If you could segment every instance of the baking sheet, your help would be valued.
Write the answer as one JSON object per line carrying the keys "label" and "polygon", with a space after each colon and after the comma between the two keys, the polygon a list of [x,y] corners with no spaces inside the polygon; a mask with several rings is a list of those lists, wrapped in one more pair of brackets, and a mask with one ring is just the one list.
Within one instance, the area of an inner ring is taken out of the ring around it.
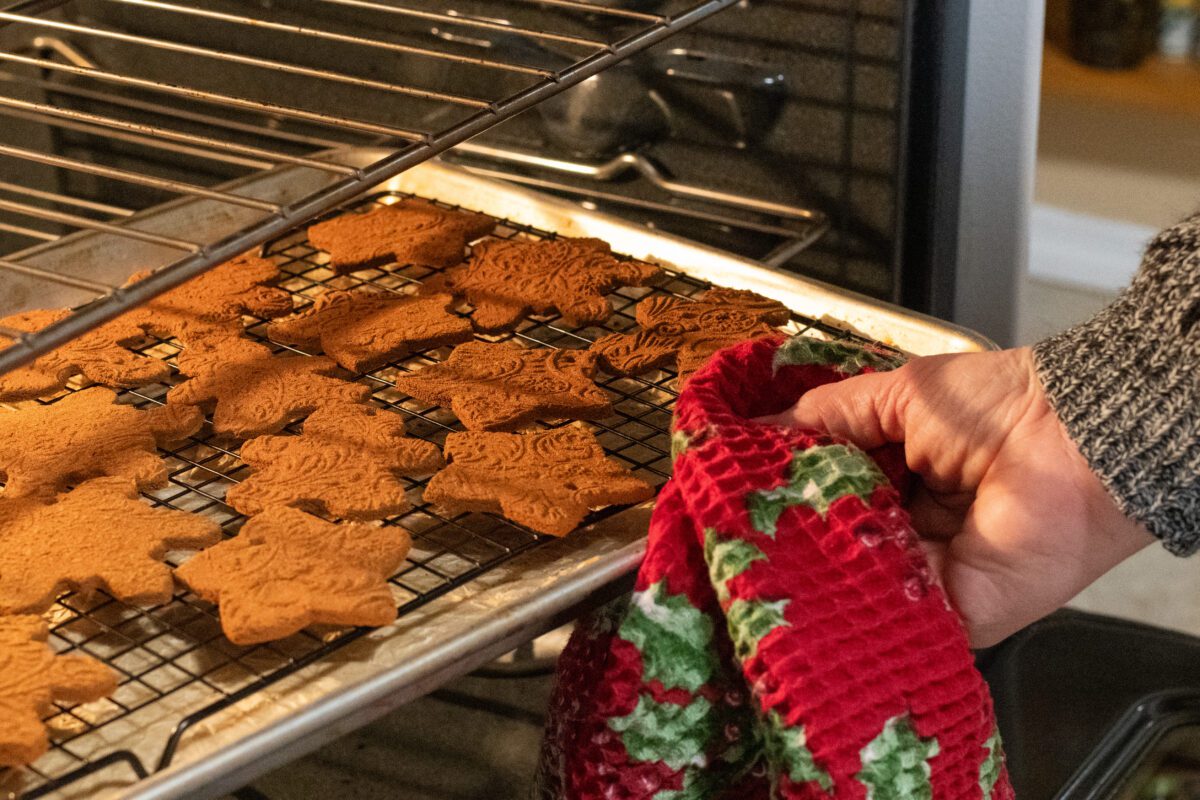
{"label": "baking sheet", "polygon": [[[55,797],[216,797],[397,707],[555,625],[616,580],[631,573],[641,559],[648,505],[609,517],[593,527],[532,550],[402,617],[396,624],[374,632],[194,726],[184,734],[170,766],[135,784],[128,766],[118,763],[61,790]],[[987,348],[990,342],[967,331],[611,217],[584,210],[574,204],[486,180],[434,161],[412,169],[378,188],[426,196],[565,235],[602,237],[615,251],[652,260],[695,277],[772,296],[806,317],[837,320],[859,333],[916,354]],[[185,687],[86,736],[87,757],[95,760],[114,750],[129,749],[151,770],[179,719],[206,701]],[[133,271],[164,262],[155,248],[121,238],[86,233],[28,251],[24,257],[44,266],[119,282]],[[239,224],[228,206],[202,201],[185,201],[137,216],[140,228],[169,230],[184,223],[224,231]],[[284,201],[291,192],[308,193],[322,177],[309,170],[287,168],[238,183],[242,192]],[[43,283],[0,295],[0,312],[82,302],[68,290]],[[338,154],[343,163],[370,163],[379,153],[366,149]]]}

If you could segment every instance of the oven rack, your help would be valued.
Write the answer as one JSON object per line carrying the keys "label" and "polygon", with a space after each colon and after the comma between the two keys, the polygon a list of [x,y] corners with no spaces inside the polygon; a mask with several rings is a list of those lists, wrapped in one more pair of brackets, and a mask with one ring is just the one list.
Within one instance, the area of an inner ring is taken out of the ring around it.
{"label": "oven rack", "polygon": [[[74,134],[99,137],[116,149],[132,143],[159,151],[164,161],[187,156],[245,172],[294,166],[320,174],[326,181],[303,196],[280,202],[165,176],[82,160],[46,147],[0,144],[0,158],[33,171],[46,167],[66,186],[83,179],[113,181],[154,196],[140,208],[119,207],[67,191],[48,191],[0,176],[0,232],[46,241],[58,239],[61,231],[100,232],[154,246],[160,269],[132,288],[48,270],[19,256],[0,258],[0,272],[50,281],[94,293],[94,299],[63,320],[35,333],[2,330],[14,343],[0,351],[0,373],[13,369],[227,259],[280,235],[392,177],[738,2],[734,0],[668,3],[672,13],[651,13],[588,0],[509,0],[468,4],[469,14],[435,0],[313,0],[307,5],[330,15],[326,25],[298,24],[254,1],[190,3],[161,0],[18,0],[0,4],[0,116],[13,125],[35,123],[53,145]],[[192,240],[185,229],[157,230],[142,225],[138,212],[165,197],[204,199],[243,213],[243,225],[219,238]],[[175,59],[219,64],[223,80],[218,86],[192,83],[186,70],[166,80],[128,68],[104,69],[87,56],[89,46],[118,52],[126,63],[136,65],[139,51],[167,52]],[[360,92],[377,99],[378,119],[349,118],[327,101],[306,104],[287,90],[302,78],[325,93]],[[398,143],[370,165],[349,165],[322,151],[346,143],[337,135],[349,130],[364,137],[360,144]],[[268,148],[238,140],[245,114],[258,114],[279,127],[280,146]],[[311,61],[285,60],[272,55],[287,37],[312,43]],[[176,111],[168,125],[129,119],[128,111],[183,107],[207,111]],[[145,35],[137,27],[146,18],[167,19],[180,30],[179,36]],[[419,81],[371,70],[373,58],[411,66]],[[71,97],[98,97],[115,109],[105,113],[78,109]],[[158,100],[106,99],[106,88]],[[66,87],[49,79],[66,75],[81,83]],[[424,120],[423,127],[395,120],[396,115]],[[356,25],[339,24],[339,15],[355,15]],[[224,118],[217,136],[207,123]]]}
{"label": "oven rack", "polygon": [[[172,765],[182,737],[218,713],[333,654],[370,633],[366,627],[318,634],[308,630],[279,642],[237,649],[221,637],[216,609],[183,590],[168,603],[150,610],[129,606],[100,593],[90,601],[68,593],[51,610],[51,643],[62,652],[82,652],[104,660],[121,674],[121,687],[113,699],[78,707],[62,706],[48,720],[60,733],[50,753],[26,769],[25,798],[30,800],[68,789],[99,773],[114,779],[141,780]],[[418,494],[428,479],[409,480],[414,509],[384,523],[404,526],[413,533],[414,547],[401,571],[391,579],[400,618],[522,555],[553,540],[491,514],[472,513],[446,518],[422,502]],[[587,424],[598,436],[608,454],[657,486],[670,476],[669,426],[675,394],[673,371],[661,370],[642,377],[606,376],[597,382],[615,396],[616,416]],[[207,426],[187,443],[160,452],[170,465],[170,485],[145,495],[156,505],[202,513],[220,521],[227,535],[233,535],[245,518],[222,503],[223,494],[247,469],[236,457],[237,441],[215,437]],[[262,254],[278,263],[283,274],[278,282],[301,307],[326,289],[365,287],[398,292],[435,274],[438,270],[410,265],[367,270],[337,277],[326,266],[327,256],[310,245],[301,231],[267,243]],[[586,347],[602,334],[635,328],[634,309],[639,300],[655,295],[690,298],[710,287],[710,282],[670,270],[666,279],[652,287],[624,288],[611,295],[615,313],[605,325],[571,329],[557,316],[529,318],[513,333],[478,337],[487,341],[515,341],[529,347]],[[353,378],[374,388],[372,402],[404,415],[411,435],[441,444],[447,432],[462,429],[448,410],[426,406],[394,390],[392,375],[444,359],[451,347],[416,352],[399,361]],[[157,714],[155,707],[189,695],[205,696],[204,702],[189,702],[150,761],[127,748],[93,749],[112,729]],[[786,329],[833,339],[871,340],[816,320],[796,316]],[[502,219],[493,236],[501,238],[551,239],[553,233]],[[162,403],[168,384],[123,391],[123,400],[143,407]],[[173,340],[152,339],[137,351],[172,363],[180,348]],[[384,190],[357,201],[351,208],[360,209],[414,195]],[[277,350],[303,351],[268,341],[262,333],[267,321],[253,318],[246,335]],[[587,526],[623,510],[617,506],[588,515]],[[48,403],[82,387],[74,384]]]}

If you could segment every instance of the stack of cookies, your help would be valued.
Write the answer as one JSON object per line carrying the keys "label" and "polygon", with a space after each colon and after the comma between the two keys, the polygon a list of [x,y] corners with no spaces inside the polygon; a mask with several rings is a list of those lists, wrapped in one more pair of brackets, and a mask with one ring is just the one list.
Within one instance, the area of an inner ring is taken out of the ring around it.
{"label": "stack of cookies", "polygon": [[[314,624],[379,626],[394,620],[397,607],[387,580],[400,569],[411,543],[408,531],[388,519],[412,509],[412,479],[429,476],[422,499],[446,514],[489,511],[539,533],[563,537],[579,526],[591,509],[648,501],[655,488],[606,455],[595,435],[578,421],[612,417],[614,399],[595,381],[599,370],[630,376],[670,366],[685,376],[726,343],[772,334],[790,315],[782,305],[750,293],[714,288],[698,300],[651,297],[636,308],[639,330],[605,335],[587,349],[528,348],[512,335],[530,315],[558,315],[569,327],[602,326],[613,313],[609,292],[660,280],[658,266],[617,257],[599,239],[505,239],[492,237],[495,219],[414,200],[403,200],[362,213],[349,212],[309,227],[308,240],[327,254],[327,270],[338,276],[394,264],[428,267],[431,278],[398,291],[359,286],[293,295],[277,285],[281,270],[272,260],[248,254],[227,262],[1,379],[0,460],[0,663],[20,665],[0,673],[0,705],[20,721],[0,728],[0,766],[27,763],[48,747],[40,719],[54,701],[85,702],[114,691],[115,674],[86,656],[52,656],[40,617],[64,590],[87,594],[102,589],[123,602],[154,606],[172,598],[176,581],[217,606],[227,639],[245,645],[279,639]],[[202,430],[238,449],[244,476],[222,499],[245,520],[233,537],[206,516],[147,504],[139,495],[166,486],[169,474],[159,451],[189,439]],[[373,392],[386,383],[389,391],[445,410],[458,421],[442,445],[409,436],[402,415],[373,401]],[[52,308],[0,318],[0,327],[34,332],[70,312]],[[117,390],[172,383],[164,401],[146,411],[120,401]],[[451,347],[446,357],[384,379],[374,373],[411,355]],[[131,350],[149,336],[176,345],[175,364]],[[199,550],[172,570],[166,553]],[[262,335],[247,334],[247,316]]]}

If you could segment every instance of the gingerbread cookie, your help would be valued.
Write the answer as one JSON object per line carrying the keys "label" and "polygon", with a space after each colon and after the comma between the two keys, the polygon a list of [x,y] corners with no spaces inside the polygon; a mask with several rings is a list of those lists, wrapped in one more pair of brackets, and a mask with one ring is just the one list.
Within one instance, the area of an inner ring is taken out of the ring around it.
{"label": "gingerbread cookie", "polygon": [[178,368],[191,377],[168,392],[168,403],[194,405],[213,409],[212,422],[214,432],[246,438],[277,432],[290,422],[300,419],[319,408],[331,405],[362,402],[371,394],[370,387],[332,376],[338,366],[328,358],[297,355],[274,355],[269,348],[245,339],[233,339],[216,345],[185,349],[177,359]]}
{"label": "gingerbread cookie", "polygon": [[[88,381],[113,388],[132,388],[163,381],[170,375],[170,367],[164,361],[135,353],[124,347],[144,338],[144,332],[140,327],[122,317],[90,331],[28,364],[0,376],[0,401],[18,401],[51,395],[63,388],[71,377],[79,375]],[[35,332],[70,315],[70,309],[28,311],[0,319],[0,327],[26,332]],[[14,343],[11,338],[0,335],[0,349]]]}
{"label": "gingerbread cookie", "polygon": [[403,528],[355,523],[334,524],[291,508],[275,506],[248,521],[237,536],[199,554],[177,569],[175,574],[201,598],[219,604],[221,624],[227,638],[235,644],[247,645],[283,638],[313,624],[381,626],[395,620],[397,607],[386,579],[398,569],[410,547],[410,536]]}
{"label": "gingerbread cookie", "polygon": [[319,514],[354,520],[378,519],[405,511],[410,507],[401,475],[430,474],[442,466],[441,450],[432,443],[405,436],[405,424],[401,415],[367,406],[347,405],[320,409],[307,418],[300,436],[265,436],[244,444],[240,456],[255,471],[226,494],[225,502],[244,514],[255,515],[274,505],[296,507]]}
{"label": "gingerbread cookie", "polygon": [[[171,290],[126,313],[119,319],[139,326],[150,333],[164,338],[175,337],[191,347],[209,339],[241,335],[243,314],[272,319],[292,311],[291,296],[285,291],[266,284],[280,275],[278,267],[270,260],[248,253],[214,267]],[[129,284],[150,276],[149,270],[132,275]]]}
{"label": "gingerbread cookie", "polygon": [[446,361],[396,379],[396,388],[420,400],[449,407],[466,428],[476,430],[508,430],[540,420],[559,419],[599,419],[612,415],[613,409],[609,396],[592,381],[597,361],[591,353],[579,350],[524,349],[507,343],[468,342],[456,348]]}
{"label": "gingerbread cookie", "polygon": [[311,306],[295,316],[273,322],[267,327],[267,336],[273,340],[314,352],[320,350],[346,368],[355,372],[366,372],[401,358],[416,350],[468,341],[473,337],[470,321],[448,311],[454,301],[450,294],[435,294],[424,296],[394,294],[386,292],[333,290],[318,296]]}
{"label": "gingerbread cookie", "polygon": [[181,441],[199,430],[204,420],[198,409],[182,406],[164,406],[142,411],[128,404],[117,404],[115,392],[97,386],[68,395],[51,404],[28,406],[16,411],[0,412],[0,477],[5,481],[4,496],[8,498],[55,494],[70,485],[93,477],[112,476],[133,480],[140,489],[164,486],[167,480],[167,471],[155,447]]}
{"label": "gingerbread cookie", "polygon": [[596,238],[560,238],[551,241],[491,240],[475,245],[469,262],[425,284],[433,291],[446,290],[465,296],[475,308],[472,320],[477,330],[492,333],[510,330],[528,313],[547,314],[557,310],[571,326],[582,326],[604,322],[613,311],[604,295],[621,286],[639,286],[647,284],[662,272],[658,267],[640,261],[615,259],[608,244]]}
{"label": "gingerbread cookie", "polygon": [[169,601],[173,590],[171,571],[161,560],[168,550],[204,548],[221,540],[220,526],[203,516],[165,508],[155,508],[140,500],[134,482],[120,478],[99,478],[85,482],[47,504],[41,498],[12,498],[0,494],[0,614],[40,613],[50,607],[57,596],[69,588],[87,595],[102,588],[121,601],[143,605],[156,605]]}
{"label": "gingerbread cookie", "polygon": [[363,213],[346,213],[308,228],[310,243],[330,254],[330,267],[339,274],[380,266],[393,262],[443,268],[458,264],[463,260],[467,244],[491,232],[497,223],[493,218],[474,213],[447,210],[421,200],[404,200]]}
{"label": "gingerbread cookie", "polygon": [[684,379],[701,366],[717,350],[744,340],[777,334],[776,326],[790,321],[790,311],[783,304],[748,291],[713,287],[695,301],[672,297],[651,297],[638,304],[635,314],[641,329],[635,333],[612,334],[597,340],[591,347],[605,369],[618,374],[636,375],[675,364],[679,377]]}
{"label": "gingerbread cookie", "polygon": [[537,532],[563,537],[580,524],[590,509],[609,505],[637,503],[654,497],[654,488],[615,462],[608,459],[595,437],[581,426],[569,426],[531,434],[514,434],[469,432],[448,434],[445,451],[449,466],[434,476],[425,489],[424,498],[450,513],[485,511],[498,513]]}
{"label": "gingerbread cookie", "polygon": [[83,655],[57,655],[47,643],[49,632],[45,621],[34,615],[0,617],[0,721],[0,767],[15,767],[30,763],[47,751],[49,744],[43,718],[53,710],[53,703],[85,703],[101,699],[117,691],[117,674],[97,660]]}

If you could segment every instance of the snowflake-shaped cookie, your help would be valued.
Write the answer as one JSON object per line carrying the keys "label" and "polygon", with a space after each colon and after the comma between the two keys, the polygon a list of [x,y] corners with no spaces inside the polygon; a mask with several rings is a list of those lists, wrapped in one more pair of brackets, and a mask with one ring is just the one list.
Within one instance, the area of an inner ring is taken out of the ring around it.
{"label": "snowflake-shaped cookie", "polygon": [[565,419],[599,419],[612,415],[613,409],[608,394],[594,383],[595,355],[579,350],[526,349],[504,343],[469,342],[456,348],[446,361],[396,379],[396,388],[420,400],[449,407],[466,428],[476,430],[509,430],[540,420]]}
{"label": "snowflake-shaped cookie", "polygon": [[593,435],[580,426],[569,426],[531,434],[469,432],[449,434],[444,452],[450,465],[432,478],[425,490],[424,499],[452,513],[475,510],[495,512],[541,533],[564,537],[580,524],[589,510],[605,506],[638,503],[654,496],[654,488],[614,461],[608,459]]}
{"label": "snowflake-shaped cookie", "polygon": [[189,348],[177,358],[178,367],[190,378],[168,392],[168,404],[187,404],[213,409],[212,422],[214,432],[246,438],[277,432],[290,422],[298,420],[320,408],[332,405],[362,402],[370,395],[370,387],[333,376],[338,366],[329,358],[298,355],[274,355],[269,348],[246,339],[233,339],[211,347]]}
{"label": "snowflake-shaped cookie", "polygon": [[472,320],[477,330],[492,333],[510,330],[528,313],[547,314],[557,310],[571,326],[583,326],[600,323],[612,314],[612,306],[604,295],[622,286],[646,285],[661,273],[658,267],[641,261],[616,259],[608,244],[598,239],[584,238],[560,238],[551,241],[491,240],[476,245],[468,262],[427,283],[432,291],[447,290],[466,297],[475,308]]}
{"label": "snowflake-shaped cookie", "polygon": [[[32,362],[0,376],[0,401],[18,401],[51,395],[63,388],[71,378],[77,375],[90,382],[113,388],[132,388],[163,381],[170,375],[170,366],[162,360],[133,352],[125,346],[144,338],[144,331],[132,321],[122,317],[85,333]],[[23,332],[35,332],[69,316],[70,309],[28,311],[0,319],[0,327]],[[12,343],[12,338],[0,336],[0,349]]]}
{"label": "snowflake-shaped cookie", "polygon": [[493,218],[474,213],[447,210],[421,200],[405,200],[363,213],[345,213],[333,219],[314,225],[308,229],[309,242],[330,254],[330,267],[340,274],[381,266],[392,262],[445,268],[460,263],[470,242],[491,232],[497,223]]}
{"label": "snowflake-shaped cookie", "polygon": [[131,480],[140,488],[153,488],[166,484],[167,471],[155,448],[179,441],[196,432],[204,422],[199,410],[184,406],[163,406],[144,411],[127,404],[117,404],[115,392],[97,386],[65,396],[52,404],[28,406],[11,412],[0,411],[0,477],[5,481],[4,496],[9,498],[36,495],[50,495],[80,481],[99,476],[115,476]]}
{"label": "snowflake-shaped cookie", "polygon": [[398,569],[411,544],[409,534],[401,528],[375,526],[363,523],[330,523],[292,508],[277,506],[247,521],[237,536],[195,556],[178,569],[175,574],[203,599],[219,604],[221,624],[226,635],[234,644],[246,645],[283,638],[313,624],[381,626],[395,619],[397,607],[386,579]]}
{"label": "snowflake-shaped cookie", "polygon": [[168,550],[202,548],[216,543],[221,537],[219,525],[201,515],[151,506],[139,499],[135,484],[122,478],[99,478],[84,483],[50,503],[34,498],[10,498],[0,494],[0,614],[39,613],[50,607],[58,595],[69,588],[87,595],[102,587],[119,600],[142,605],[156,605],[171,599],[173,585],[170,569],[160,561]]}
{"label": "snowflake-shaped cookie", "polygon": [[43,717],[53,709],[52,702],[81,703],[97,700],[114,692],[118,686],[115,673],[97,660],[81,655],[58,655],[47,645],[48,627],[44,620],[34,615],[0,617],[0,721],[0,766],[18,766],[32,762],[49,748]]}
{"label": "snowflake-shaped cookie", "polygon": [[378,519],[405,511],[410,507],[401,475],[430,474],[442,465],[441,451],[435,444],[406,436],[404,420],[399,414],[361,405],[344,405],[318,410],[308,417],[299,436],[264,436],[242,446],[240,457],[254,469],[251,475],[226,493],[226,503],[244,514],[255,515],[272,506],[291,506],[340,518],[358,520]]}
{"label": "snowflake-shaped cookie", "polygon": [[386,292],[333,290],[318,296],[311,307],[292,317],[274,321],[267,327],[267,334],[272,340],[304,349],[311,352],[322,351],[342,366],[354,372],[365,372],[402,358],[415,350],[469,341],[473,337],[470,321],[449,311],[454,301],[449,294],[407,295]]}
{"label": "snowflake-shaped cookie", "polygon": [[681,378],[685,378],[701,366],[718,350],[742,341],[780,333],[774,326],[785,324],[790,318],[790,311],[783,304],[748,291],[719,288],[712,288],[696,300],[659,296],[646,299],[638,304],[635,314],[641,329],[633,333],[611,334],[596,341],[590,349],[600,357],[604,369],[619,374],[636,375],[674,364]]}
{"label": "snowflake-shaped cookie", "polygon": [[[270,319],[288,313],[293,309],[290,293],[267,284],[281,274],[278,267],[270,260],[247,253],[214,267],[123,315],[121,319],[163,338],[175,337],[191,347],[209,339],[241,335],[243,314]],[[152,274],[147,270],[131,276],[130,283],[135,283]]]}

